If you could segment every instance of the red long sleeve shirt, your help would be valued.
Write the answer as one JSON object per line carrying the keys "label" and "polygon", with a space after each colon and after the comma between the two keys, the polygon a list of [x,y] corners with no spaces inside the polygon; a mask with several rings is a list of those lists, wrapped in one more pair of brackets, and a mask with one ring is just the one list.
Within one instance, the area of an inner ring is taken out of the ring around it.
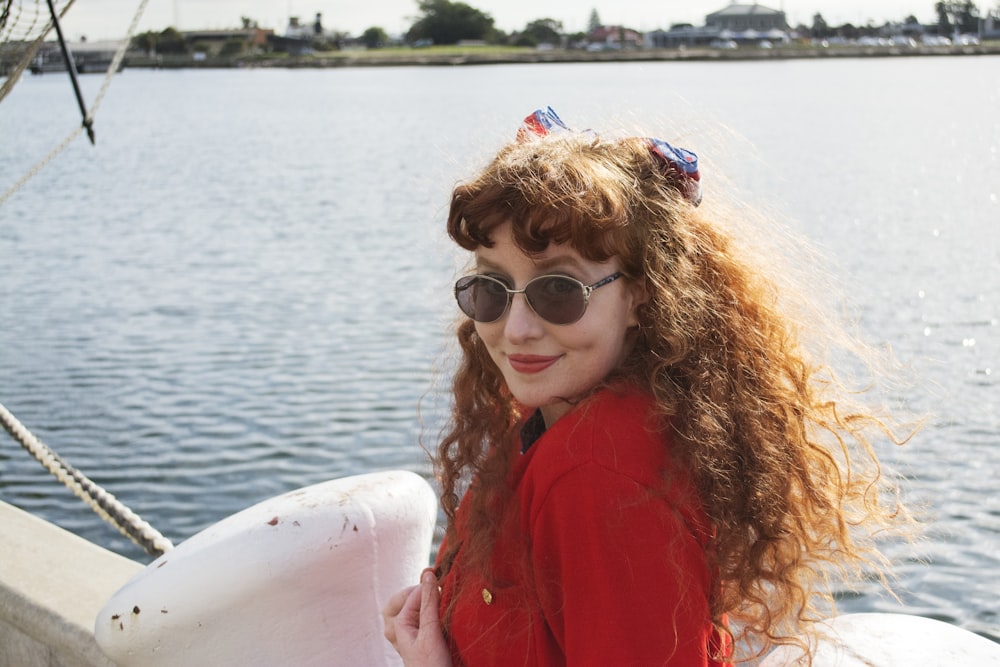
{"label": "red long sleeve shirt", "polygon": [[442,584],[442,613],[456,594],[449,635],[455,664],[467,667],[566,666],[630,667],[635,666],[722,667],[712,658],[721,641],[711,622],[708,599],[711,582],[704,550],[709,525],[688,476],[675,472],[667,486],[662,482],[669,448],[662,433],[650,429],[651,400],[643,395],[605,390],[556,422],[516,461],[510,476],[515,500],[497,518],[501,522],[489,580],[463,565],[461,550]]}

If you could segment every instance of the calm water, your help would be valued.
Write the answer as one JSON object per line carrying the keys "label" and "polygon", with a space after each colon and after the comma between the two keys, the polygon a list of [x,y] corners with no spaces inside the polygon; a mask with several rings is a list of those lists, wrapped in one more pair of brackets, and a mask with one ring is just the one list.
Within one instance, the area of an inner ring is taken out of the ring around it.
{"label": "calm water", "polygon": [[[908,477],[907,495],[934,518],[920,553],[898,552],[903,610],[946,620],[1000,639],[1000,497],[995,472],[1000,464],[1000,58],[851,59],[826,62],[559,65],[310,71],[126,71],[115,80],[96,118],[97,147],[81,138],[0,209],[0,399],[27,427],[175,541],[265,497],[330,478],[385,468],[428,471],[420,434],[432,445],[446,376],[446,331],[454,313],[448,294],[458,263],[441,231],[450,184],[503,142],[529,110],[551,103],[573,127],[607,127],[609,119],[640,124],[701,153],[706,162],[706,198],[720,193],[722,171],[753,200],[774,207],[826,254],[863,330],[874,343],[891,345],[918,381],[897,400],[932,417],[918,440],[884,456]],[[80,122],[67,80],[61,76],[26,77],[0,107],[0,193]],[[129,557],[148,561],[6,437],[0,441],[0,497]],[[900,610],[898,604],[870,590],[843,600],[846,611]],[[84,93],[92,100],[101,80],[85,76]]]}

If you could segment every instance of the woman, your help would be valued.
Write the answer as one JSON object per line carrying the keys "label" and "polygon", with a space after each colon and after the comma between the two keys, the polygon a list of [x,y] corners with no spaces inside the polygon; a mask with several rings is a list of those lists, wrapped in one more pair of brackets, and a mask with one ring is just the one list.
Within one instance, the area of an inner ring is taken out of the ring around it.
{"label": "woman", "polygon": [[831,599],[823,585],[831,565],[847,573],[881,565],[877,551],[849,526],[886,527],[902,514],[879,503],[880,475],[866,432],[884,424],[872,411],[852,406],[823,363],[806,353],[795,321],[781,310],[774,283],[743,256],[732,237],[696,209],[701,197],[697,157],[657,139],[610,139],[569,131],[551,109],[530,115],[517,135],[475,179],[454,189],[448,222],[448,233],[459,246],[474,253],[475,270],[456,283],[456,298],[467,319],[458,328],[463,361],[455,376],[452,424],[439,449],[437,463],[447,528],[434,570],[426,570],[419,585],[397,593],[385,608],[386,635],[408,665],[727,665],[740,658],[733,647],[757,646],[757,652],[807,636],[818,602]]}

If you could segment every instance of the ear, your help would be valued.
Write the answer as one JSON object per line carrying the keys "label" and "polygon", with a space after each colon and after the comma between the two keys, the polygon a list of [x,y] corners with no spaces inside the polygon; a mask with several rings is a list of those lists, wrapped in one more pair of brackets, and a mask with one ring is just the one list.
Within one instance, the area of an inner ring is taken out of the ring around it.
{"label": "ear", "polygon": [[633,281],[626,282],[627,297],[629,301],[628,309],[627,327],[638,327],[640,324],[638,314],[640,307],[648,301],[648,295],[643,284]]}

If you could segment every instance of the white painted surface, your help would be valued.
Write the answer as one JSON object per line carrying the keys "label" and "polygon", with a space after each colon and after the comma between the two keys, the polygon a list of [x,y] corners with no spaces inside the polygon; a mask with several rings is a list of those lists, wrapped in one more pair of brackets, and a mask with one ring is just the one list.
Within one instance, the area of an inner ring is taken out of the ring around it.
{"label": "white painted surface", "polygon": [[[817,646],[812,665],[816,667],[978,667],[1000,666],[1000,645],[976,634],[947,623],[923,617],[903,614],[873,613],[846,614],[827,622],[828,637]],[[781,647],[769,655],[758,667],[802,667],[808,665],[797,648]]]}
{"label": "white painted surface", "polygon": [[209,527],[150,564],[107,602],[95,621],[95,636],[103,651],[120,666],[259,665],[315,665],[352,667],[400,665],[398,657],[382,635],[381,607],[394,592],[417,581],[420,571],[428,564],[437,508],[436,497],[427,482],[412,472],[393,471],[349,477],[311,486],[263,502]]}

